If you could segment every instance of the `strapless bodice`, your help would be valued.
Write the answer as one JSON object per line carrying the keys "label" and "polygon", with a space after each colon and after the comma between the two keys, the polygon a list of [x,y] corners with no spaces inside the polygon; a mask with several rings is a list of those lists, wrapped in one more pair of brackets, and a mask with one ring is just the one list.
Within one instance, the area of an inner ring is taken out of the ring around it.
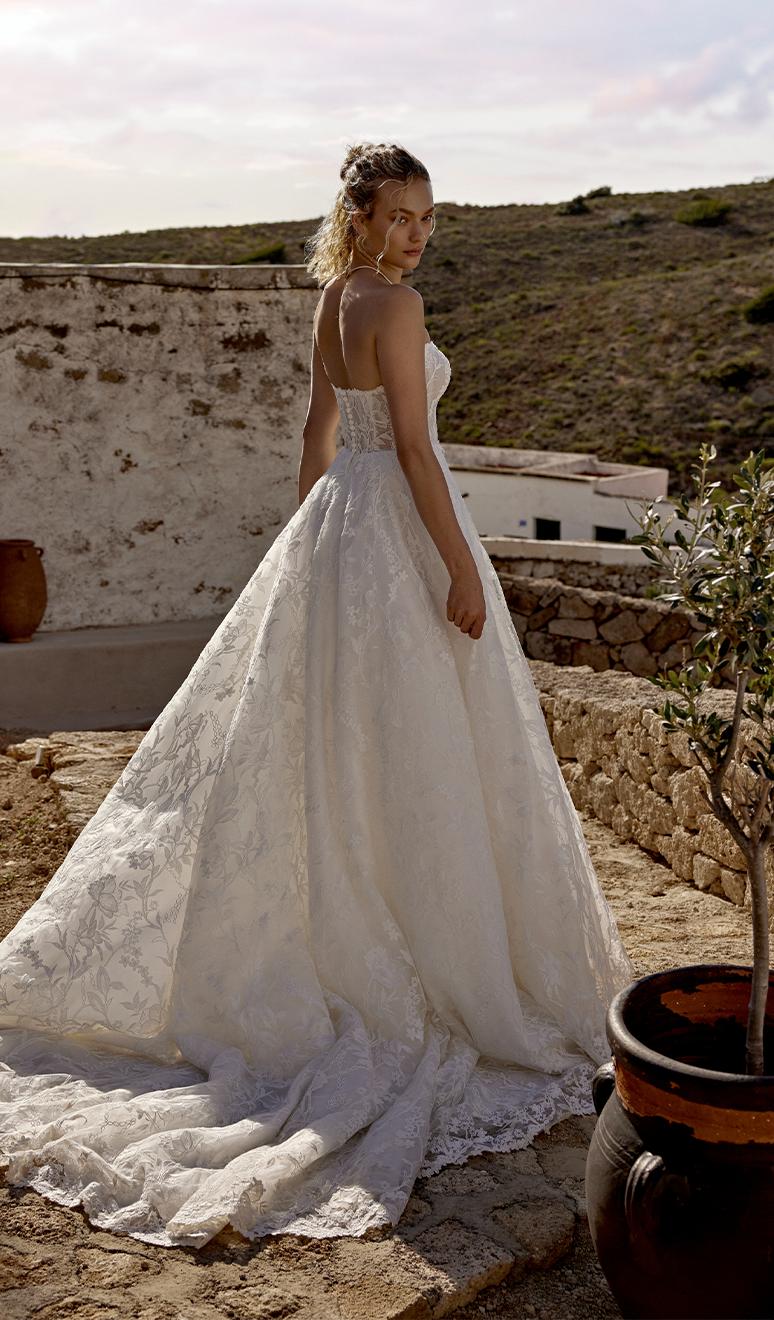
{"label": "strapless bodice", "polygon": [[[341,437],[342,445],[354,453],[382,452],[396,449],[395,440],[385,387],[381,384],[368,390],[333,386],[340,410]],[[428,425],[431,440],[434,445],[438,444],[436,416],[437,403],[448,386],[451,376],[451,366],[449,360],[433,341],[427,341],[425,347],[425,370],[427,387]]]}

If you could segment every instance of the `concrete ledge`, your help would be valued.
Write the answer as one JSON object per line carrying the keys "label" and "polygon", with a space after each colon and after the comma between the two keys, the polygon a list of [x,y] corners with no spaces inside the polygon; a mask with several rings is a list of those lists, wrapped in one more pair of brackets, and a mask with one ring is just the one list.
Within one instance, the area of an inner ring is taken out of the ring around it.
{"label": "concrete ledge", "polygon": [[59,280],[65,275],[85,280],[107,280],[123,283],[138,283],[190,288],[225,289],[258,289],[319,288],[317,282],[304,265],[276,264],[272,263],[229,266],[217,265],[195,265],[164,263],[103,263],[97,264],[0,262],[0,278],[44,279],[54,277]]}
{"label": "concrete ledge", "polygon": [[149,726],[188,674],[197,657],[221,621],[222,616],[138,626],[99,627],[36,633],[28,643],[0,643],[0,727],[47,733],[51,730],[108,730]]}
{"label": "concrete ledge", "polygon": [[489,554],[498,558],[515,560],[530,559],[562,563],[567,561],[588,563],[596,565],[617,565],[649,568],[640,546],[621,542],[567,541],[536,540],[525,537],[482,535],[481,540]]}

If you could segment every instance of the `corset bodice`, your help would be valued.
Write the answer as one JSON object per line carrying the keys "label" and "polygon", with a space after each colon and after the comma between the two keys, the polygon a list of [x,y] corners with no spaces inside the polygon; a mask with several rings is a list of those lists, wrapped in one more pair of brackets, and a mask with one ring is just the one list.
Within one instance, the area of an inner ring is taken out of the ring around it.
{"label": "corset bodice", "polygon": [[[381,385],[368,390],[332,386],[339,405],[342,445],[354,453],[380,452],[396,448],[385,387]],[[425,365],[428,411],[428,427],[431,440],[434,445],[438,444],[436,417],[437,403],[448,386],[451,376],[451,367],[448,359],[432,341],[427,341],[425,347]]]}

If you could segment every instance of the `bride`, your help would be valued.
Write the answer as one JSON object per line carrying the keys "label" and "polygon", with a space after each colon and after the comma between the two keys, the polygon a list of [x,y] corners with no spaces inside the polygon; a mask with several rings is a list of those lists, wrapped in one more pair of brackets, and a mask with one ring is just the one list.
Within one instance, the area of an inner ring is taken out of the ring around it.
{"label": "bride", "polygon": [[400,145],[366,144],[348,150],[336,202],[314,237],[308,267],[324,287],[315,317],[311,393],[299,471],[300,504],[38,899],[0,945],[0,1150],[9,1181],[85,1211],[92,1224],[156,1244],[202,1246],[228,1223],[249,1239],[287,1231],[309,1237],[356,1236],[399,1220],[415,1180],[480,1152],[515,1150],[567,1115],[593,1113],[589,1081],[609,1054],[604,1025],[609,1000],[633,975],[552,749],[534,686],[499,583],[438,442],[436,408],[452,374],[447,356],[425,335],[422,296],[400,281],[415,271],[435,222],[428,170]]}

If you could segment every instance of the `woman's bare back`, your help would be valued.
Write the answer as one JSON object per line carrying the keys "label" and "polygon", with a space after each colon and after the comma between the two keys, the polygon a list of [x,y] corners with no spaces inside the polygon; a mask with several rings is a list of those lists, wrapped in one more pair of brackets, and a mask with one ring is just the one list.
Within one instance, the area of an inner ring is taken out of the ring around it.
{"label": "woman's bare back", "polygon": [[381,320],[386,300],[394,296],[397,286],[387,287],[383,278],[372,268],[364,267],[363,271],[374,270],[373,274],[352,271],[335,277],[324,286],[315,317],[314,334],[326,373],[332,385],[342,389],[371,390],[382,384],[376,352],[376,328]]}

